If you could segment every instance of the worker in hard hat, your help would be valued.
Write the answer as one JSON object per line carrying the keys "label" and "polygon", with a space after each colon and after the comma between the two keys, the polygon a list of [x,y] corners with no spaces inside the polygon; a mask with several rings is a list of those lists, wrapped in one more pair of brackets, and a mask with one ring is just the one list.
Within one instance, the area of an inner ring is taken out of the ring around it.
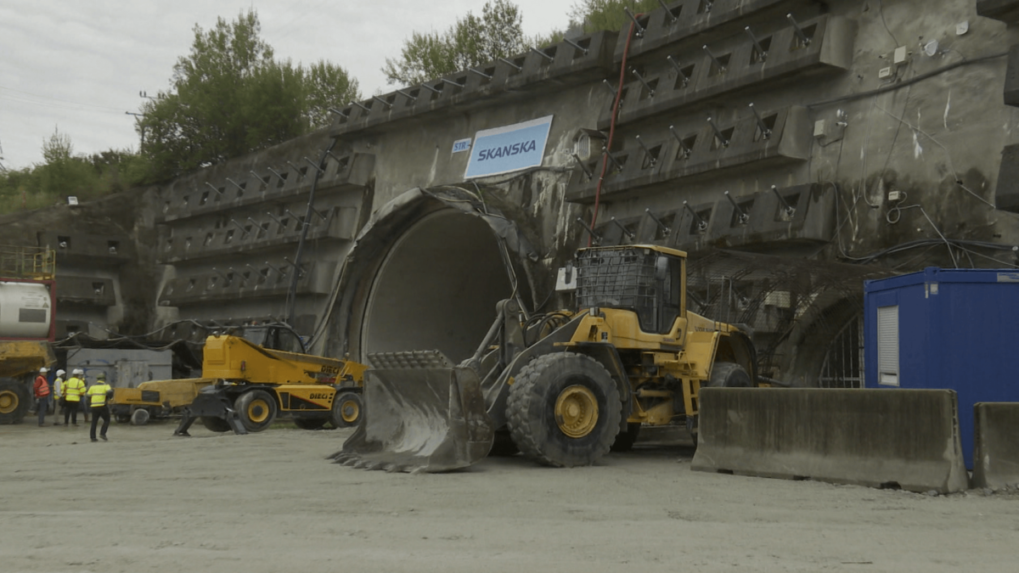
{"label": "worker in hard hat", "polygon": [[92,442],[97,442],[96,432],[98,420],[102,418],[103,422],[99,436],[103,441],[107,441],[106,435],[110,422],[110,412],[106,401],[112,397],[113,393],[111,386],[107,385],[105,372],[100,371],[97,375],[97,382],[88,388],[87,395],[89,400],[92,417],[90,429],[90,438]]}
{"label": "worker in hard hat", "polygon": [[48,410],[49,398],[51,393],[47,377],[49,370],[46,366],[39,369],[39,373],[34,382],[33,386],[34,396],[37,403],[38,425],[44,427],[45,417]]}
{"label": "worker in hard hat", "polygon": [[85,384],[83,378],[83,370],[79,369],[73,369],[71,377],[63,385],[63,393],[65,402],[64,419],[64,425],[68,426],[68,419],[72,422],[74,426],[77,426],[77,416],[85,389]]}
{"label": "worker in hard hat", "polygon": [[54,418],[53,425],[55,426],[59,425],[59,414],[64,410],[66,410],[66,405],[64,401],[62,392],[64,383],[64,377],[67,373],[62,369],[58,369],[53,384],[52,398],[54,405]]}

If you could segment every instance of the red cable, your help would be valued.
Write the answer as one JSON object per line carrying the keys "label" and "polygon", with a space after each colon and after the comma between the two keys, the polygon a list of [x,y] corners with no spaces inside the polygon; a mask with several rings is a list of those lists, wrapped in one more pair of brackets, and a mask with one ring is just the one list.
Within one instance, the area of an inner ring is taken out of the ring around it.
{"label": "red cable", "polygon": [[[617,117],[620,102],[625,78],[626,63],[631,39],[633,35],[634,27],[634,23],[631,22],[626,41],[622,58],[619,82],[610,120],[610,130],[606,146],[603,155],[601,172],[596,187],[595,200],[590,228],[592,233],[589,233],[587,246],[592,247],[593,232],[597,220],[601,189],[608,162],[607,156],[611,149]],[[642,14],[637,15],[639,18]]]}

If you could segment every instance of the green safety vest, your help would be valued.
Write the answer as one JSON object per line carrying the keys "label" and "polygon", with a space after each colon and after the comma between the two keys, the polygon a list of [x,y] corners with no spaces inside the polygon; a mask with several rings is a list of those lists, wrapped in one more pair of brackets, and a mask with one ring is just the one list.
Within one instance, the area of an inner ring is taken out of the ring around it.
{"label": "green safety vest", "polygon": [[64,384],[64,396],[66,397],[66,401],[71,402],[79,402],[85,389],[85,385],[83,381],[76,377],[72,377]]}
{"label": "green safety vest", "polygon": [[111,387],[105,382],[98,382],[90,387],[87,393],[90,398],[90,403],[93,408],[105,406],[106,398],[107,393],[111,391]]}

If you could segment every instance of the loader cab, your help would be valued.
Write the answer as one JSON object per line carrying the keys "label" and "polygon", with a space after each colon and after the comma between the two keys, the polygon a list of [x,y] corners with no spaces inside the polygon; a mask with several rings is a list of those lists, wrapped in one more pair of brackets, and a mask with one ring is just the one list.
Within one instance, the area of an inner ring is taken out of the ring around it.
{"label": "loader cab", "polygon": [[670,332],[677,318],[685,315],[685,252],[654,246],[631,246],[589,248],[579,251],[577,258],[577,299],[578,309],[601,307],[631,310],[637,314],[641,330],[648,333],[664,334]]}

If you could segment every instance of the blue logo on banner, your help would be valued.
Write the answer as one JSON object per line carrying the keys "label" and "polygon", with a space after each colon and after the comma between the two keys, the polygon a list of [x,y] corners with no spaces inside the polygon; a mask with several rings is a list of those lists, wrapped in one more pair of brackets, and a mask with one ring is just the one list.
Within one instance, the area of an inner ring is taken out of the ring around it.
{"label": "blue logo on banner", "polygon": [[465,175],[466,179],[496,175],[542,165],[541,164],[553,115],[526,122],[477,132]]}

